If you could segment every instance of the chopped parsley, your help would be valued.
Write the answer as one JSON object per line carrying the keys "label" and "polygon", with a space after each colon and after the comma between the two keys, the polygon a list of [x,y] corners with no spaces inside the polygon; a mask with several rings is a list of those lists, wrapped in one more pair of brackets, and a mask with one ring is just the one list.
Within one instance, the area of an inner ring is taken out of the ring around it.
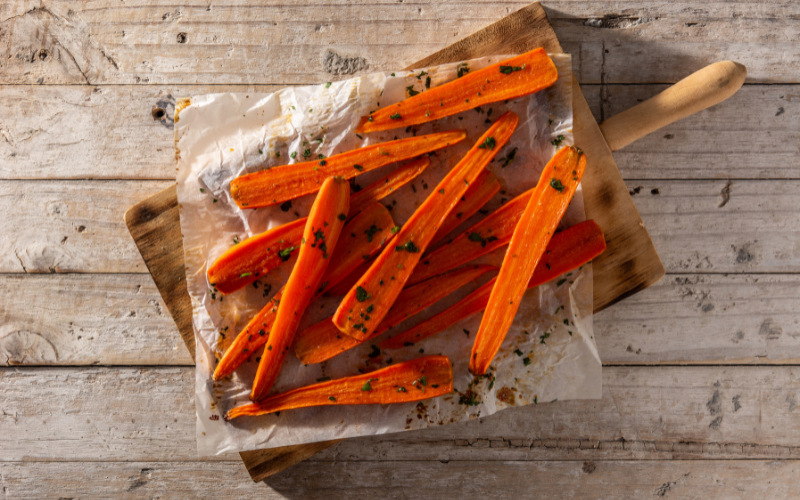
{"label": "chopped parsley", "polygon": [[469,73],[470,69],[468,67],[466,63],[462,63],[462,65],[458,68],[457,73],[457,78],[460,78]]}
{"label": "chopped parsley", "polygon": [[363,166],[356,164],[353,165],[353,166],[356,170],[360,172],[363,171]]}
{"label": "chopped parsley", "polygon": [[412,97],[421,93],[415,90],[413,85],[411,86],[406,87],[406,90],[409,96]]}
{"label": "chopped parsley", "polygon": [[356,291],[356,298],[359,302],[363,302],[369,299],[371,296],[367,291],[367,290],[360,286],[357,286]]}
{"label": "chopped parsley", "polygon": [[370,379],[362,386],[361,390],[364,391],[371,391],[372,389],[371,385],[370,383],[372,379]]}
{"label": "chopped parsley", "polygon": [[551,141],[551,144],[557,147],[561,145],[561,144],[565,139],[566,138],[562,135],[558,135],[557,138]]}
{"label": "chopped parsley", "polygon": [[389,116],[393,120],[398,120],[402,118],[400,114],[401,113],[397,113]]}
{"label": "chopped parsley", "polygon": [[526,366],[530,365],[531,361],[529,357],[525,357],[524,359],[523,357],[523,364]]}
{"label": "chopped parsley", "polygon": [[426,88],[430,89],[431,79],[429,75],[426,79],[425,84]]}
{"label": "chopped parsley", "polygon": [[336,400],[334,396],[330,396],[328,399],[331,401],[335,402]]}
{"label": "chopped parsley", "polygon": [[298,246],[292,246],[287,248],[280,251],[279,254],[279,258],[280,256],[282,262],[285,262],[289,260],[291,256],[291,253],[296,249],[300,247]]}
{"label": "chopped parsley", "polygon": [[487,238],[483,238],[478,232],[474,232],[469,234],[468,239],[474,242],[480,242],[482,248],[485,248],[488,243],[498,240],[498,237],[491,236]]}
{"label": "chopped parsley", "polygon": [[344,213],[340,213],[338,216],[338,218],[340,221],[344,221],[348,218],[347,217]]}
{"label": "chopped parsley", "polygon": [[372,224],[369,229],[365,230],[364,233],[366,234],[368,243],[373,241],[373,236],[380,231],[381,231],[381,228],[379,228],[374,224]]}
{"label": "chopped parsley", "polygon": [[411,253],[417,253],[421,250],[413,243],[414,242],[410,240],[404,245],[400,245],[395,247],[396,252],[397,251],[402,251],[404,250]]}
{"label": "chopped parsley", "polygon": [[492,150],[495,148],[496,142],[494,138],[495,137],[487,137],[484,142],[484,143],[479,146],[479,149],[487,149]]}
{"label": "chopped parsley", "polygon": [[332,83],[333,82],[327,82],[325,86],[325,88],[330,88],[330,87]]}
{"label": "chopped parsley", "polygon": [[559,287],[564,284],[567,280],[565,277],[557,282],[557,287]]}
{"label": "chopped parsley", "polygon": [[293,159],[295,159],[297,155],[297,152],[295,151],[290,154],[290,157]]}
{"label": "chopped parsley", "polygon": [[550,185],[559,192],[563,192],[565,186],[563,185],[559,179],[554,178],[550,180]]}
{"label": "chopped parsley", "polygon": [[520,71],[524,68],[522,67],[501,65],[499,68],[500,72],[504,74],[509,75],[513,72]]}
{"label": "chopped parsley", "polygon": [[238,276],[241,278],[245,278],[250,276],[253,274],[250,272],[244,272],[246,273],[242,273]]}
{"label": "chopped parsley", "polygon": [[517,349],[513,352],[518,356],[523,356],[523,352],[519,349]]}
{"label": "chopped parsley", "polygon": [[514,161],[516,153],[518,148],[515,147],[503,158],[498,159],[504,163],[500,167],[503,168],[507,167],[510,163]]}

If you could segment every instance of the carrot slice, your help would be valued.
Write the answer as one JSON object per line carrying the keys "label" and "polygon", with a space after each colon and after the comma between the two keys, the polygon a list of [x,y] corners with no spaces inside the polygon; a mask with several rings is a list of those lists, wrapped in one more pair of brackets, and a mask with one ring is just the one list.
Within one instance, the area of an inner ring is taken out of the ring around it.
{"label": "carrot slice", "polygon": [[333,176],[341,176],[347,179],[391,163],[411,158],[458,143],[466,137],[464,130],[452,130],[444,132],[402,139],[368,146],[322,159],[277,167],[241,176],[231,181],[231,195],[240,208],[257,208],[276,204],[318,191],[324,179]]}
{"label": "carrot slice", "polygon": [[[466,267],[435,278],[406,289],[401,292],[390,311],[373,333],[362,341],[341,333],[330,318],[324,320],[310,327],[298,334],[295,343],[295,353],[304,364],[312,364],[322,362],[375,337],[428,307],[487,272],[496,270],[496,267],[484,265]],[[369,313],[362,319],[367,320]]]}
{"label": "carrot slice", "polygon": [[[325,285],[332,286],[359,266],[365,256],[371,256],[377,254],[385,244],[383,242],[391,239],[394,223],[387,209],[381,204],[376,202],[366,208],[346,224],[342,230],[342,239],[333,251],[321,284],[316,291],[318,295],[325,289]],[[267,333],[271,330],[275,320],[278,305],[283,294],[282,288],[254,317],[239,334],[218,363],[214,373],[214,379],[218,380],[231,374],[268,340]]]}
{"label": "carrot slice", "polygon": [[330,261],[330,253],[335,247],[346,217],[339,217],[340,214],[347,214],[349,207],[349,185],[343,177],[326,178],[312,207],[304,230],[297,261],[284,288],[284,294],[278,308],[273,326],[268,335],[267,348],[263,352],[252,388],[251,399],[257,401],[265,397],[276,379],[286,354],[294,338],[297,326],[307,307],[316,293]]}
{"label": "carrot slice", "polygon": [[[471,183],[465,194],[448,214],[441,226],[431,241],[431,245],[448,235],[459,224],[473,215],[493,197],[500,189],[500,185],[495,176],[489,171],[484,169],[475,181]],[[328,288],[327,294],[335,296],[340,295],[345,295],[369,269],[371,262],[368,261],[361,266],[340,282],[337,286]],[[411,278],[415,284],[423,280],[413,278],[420,271],[422,266],[418,266]],[[456,265],[435,274],[440,274],[456,267]],[[428,277],[433,276],[429,273]]]}
{"label": "carrot slice", "polygon": [[[498,118],[495,122],[463,158],[445,177],[400,230],[394,240],[394,247],[382,252],[356,286],[348,292],[336,312],[333,321],[341,332],[363,340],[384,318],[407,281],[444,219],[478,175],[510,137],[516,128],[519,118],[511,111]],[[371,315],[371,321],[362,320],[362,315]]]}
{"label": "carrot slice", "polygon": [[467,74],[462,77],[371,113],[368,117],[363,117],[355,131],[359,133],[367,133],[403,127],[432,121],[478,107],[482,105],[518,97],[537,92],[554,84],[558,78],[557,69],[542,47]]}
{"label": "carrot slice", "polygon": [[436,397],[453,392],[453,377],[451,364],[446,356],[436,355],[423,357],[389,366],[369,373],[323,382],[274,395],[260,402],[231,409],[224,418],[228,420],[243,416],[255,416],[293,409],[320,406],[378,404],[388,404],[414,402]]}
{"label": "carrot slice", "polygon": [[519,307],[520,300],[531,277],[576,190],[584,171],[587,158],[577,147],[571,146],[560,149],[546,166],[512,237],[499,274],[493,287],[488,304],[472,349],[469,368],[474,375],[485,374],[501,345]]}
{"label": "carrot slice", "polygon": [[[554,235],[527,285],[527,289],[532,289],[561,275],[577,268],[592,260],[603,252],[606,246],[602,230],[593,220],[587,220]],[[495,280],[493,279],[454,305],[406,331],[379,344],[380,349],[398,349],[418,342],[444,330],[462,320],[482,311],[486,308]]]}
{"label": "carrot slice", "polygon": [[[209,281],[221,294],[229,294],[246,286],[277,267],[280,263],[289,259],[292,252],[298,249],[307,218],[303,218],[253,236],[231,247],[208,268],[207,275]],[[348,218],[352,218],[371,204],[387,196],[393,191],[404,185],[421,173],[430,165],[430,158],[424,157],[405,164],[391,173],[357,192],[351,195]]]}
{"label": "carrot slice", "polygon": [[350,200],[350,216],[355,215],[365,207],[388,196],[394,191],[406,184],[419,175],[430,165],[430,160],[427,156],[412,161],[395,170],[386,176],[376,181],[359,191],[352,194]]}
{"label": "carrot slice", "polygon": [[499,208],[455,238],[449,243],[433,251],[424,257],[409,279],[409,283],[417,283],[466,263],[508,244],[516,226],[529,201],[533,188],[509,201]]}
{"label": "carrot slice", "polygon": [[494,175],[488,170],[484,169],[469,187],[464,195],[455,206],[448,214],[433,238],[432,243],[437,241],[446,236],[459,225],[474,214],[482,207],[499,191],[501,187],[499,182]]}

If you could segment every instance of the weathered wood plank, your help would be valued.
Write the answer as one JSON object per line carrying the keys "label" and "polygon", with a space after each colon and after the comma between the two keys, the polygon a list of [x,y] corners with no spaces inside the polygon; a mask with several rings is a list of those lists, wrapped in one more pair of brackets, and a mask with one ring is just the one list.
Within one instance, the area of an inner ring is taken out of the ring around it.
{"label": "weathered wood plank", "polygon": [[0,185],[0,210],[14,217],[5,217],[0,224],[0,232],[6,236],[0,241],[0,272],[146,272],[146,267],[123,221],[123,214],[128,207],[168,187],[173,181],[44,181],[38,182],[16,181],[2,181]]}
{"label": "weathered wood plank", "polygon": [[761,272],[800,272],[800,218],[798,218],[800,182],[795,181],[627,181],[636,206],[668,272],[720,272],[724,273]]}
{"label": "weathered wood plank", "polygon": [[[800,272],[800,220],[797,216],[800,181],[664,181],[628,181],[634,200],[668,272],[678,273],[695,272],[755,272],[788,273]],[[145,267],[123,221],[123,213],[127,207],[167,187],[170,181],[0,181],[0,209],[15,216],[0,221],[0,233],[11,236],[0,241],[0,272],[71,272],[112,273],[143,272]]]}
{"label": "weathered wood plank", "polygon": [[441,498],[528,498],[535,491],[535,498],[600,498],[609,499],[657,497],[719,499],[792,498],[800,494],[796,479],[798,461],[709,461],[477,461],[425,462],[390,461],[369,463],[338,462],[334,463],[304,462],[262,483],[252,483],[241,465],[233,462],[177,463],[149,462],[71,463],[0,463],[0,481],[8,499],[49,498],[67,498],[96,499],[112,497],[123,499],[155,498],[242,499],[255,497],[272,499],[285,498],[327,499],[332,498],[397,498],[418,499]]}
{"label": "weathered wood plank", "polygon": [[53,275],[0,275],[0,365],[193,365],[193,360],[188,353],[164,304],[150,276],[145,274],[100,275],[57,274]]}
{"label": "weathered wood plank", "polygon": [[[594,401],[568,401],[511,409],[487,418],[421,431],[347,440],[313,458],[322,461],[431,460],[642,459],[693,458],[798,458],[800,454],[795,437],[800,428],[796,415],[800,386],[794,367],[731,367],[607,367],[603,374],[603,399]],[[96,368],[0,368],[0,447],[3,451],[0,461],[140,461],[196,461],[193,368]]]}
{"label": "weathered wood plank", "polygon": [[[17,2],[0,10],[0,40],[7,49],[0,82],[18,84],[245,83],[312,83],[355,72],[394,69],[420,59],[526,5],[528,1],[491,3],[473,2],[365,2],[358,4],[313,0],[304,4],[212,5],[195,1],[181,6],[99,0],[76,5],[63,0],[54,2]],[[800,58],[795,49],[797,6],[789,2],[763,6],[746,3],[646,2],[629,3],[585,1],[547,4],[549,16],[566,50],[574,53],[582,83],[619,83],[672,82],[718,59],[734,59],[748,66],[748,82],[798,82]]]}
{"label": "weathered wood plank", "polygon": [[[0,179],[174,179],[173,120],[175,98],[226,91],[249,92],[270,92],[279,86],[227,85],[164,86],[122,85],[118,86],[3,86],[0,92],[0,130],[5,140],[0,141]],[[670,126],[615,153],[614,157],[624,178],[641,179],[741,179],[800,178],[800,88],[790,85],[747,85],[727,101]],[[666,85],[584,85],[582,89],[598,122],[627,109],[663,90]],[[12,121],[1,117],[16,117]]]}
{"label": "weathered wood plank", "polygon": [[[594,321],[595,335],[600,356],[605,365],[663,363],[741,363],[764,364],[797,363],[800,357],[800,275],[669,275],[652,287],[596,315]],[[194,362],[185,350],[175,327],[150,277],[145,274],[0,275],[0,364],[28,366],[35,365],[190,365]]]}

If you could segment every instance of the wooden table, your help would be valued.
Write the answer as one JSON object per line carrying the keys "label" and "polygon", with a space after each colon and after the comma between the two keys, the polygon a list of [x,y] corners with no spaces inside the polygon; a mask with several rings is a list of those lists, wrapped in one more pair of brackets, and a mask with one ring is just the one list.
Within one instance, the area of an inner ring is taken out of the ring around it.
{"label": "wooden table", "polygon": [[79,3],[62,2],[7,2],[0,6],[0,160],[0,361],[0,438],[0,491],[8,498],[202,497],[247,498],[258,492],[274,498],[512,496],[763,498],[797,497],[800,437],[800,109],[799,5],[792,3],[617,2],[603,1],[544,2],[563,46],[572,53],[584,91],[598,121],[622,111],[712,61],[732,58],[748,66],[748,82],[733,98],[637,142],[614,155],[668,272],[660,283],[595,316],[596,341],[604,364],[603,400],[521,407],[467,424],[344,442],[260,484],[251,482],[237,454],[198,461],[195,450],[192,364],[121,218],[127,207],[173,183],[172,119],[176,97],[219,91],[266,91],[288,84],[318,83],[360,72],[403,67],[527,4],[416,0],[347,2],[310,0],[304,4],[218,5],[209,1],[183,6],[97,0]]}

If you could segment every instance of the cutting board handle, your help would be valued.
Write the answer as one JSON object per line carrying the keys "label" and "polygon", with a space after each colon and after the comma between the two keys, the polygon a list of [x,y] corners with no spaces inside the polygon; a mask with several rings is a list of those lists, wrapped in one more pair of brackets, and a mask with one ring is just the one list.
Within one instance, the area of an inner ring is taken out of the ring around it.
{"label": "cutting board handle", "polygon": [[663,127],[680,119],[719,103],[731,96],[741,87],[747,75],[746,66],[733,61],[720,61],[712,64],[692,74],[650,99],[610,118],[600,124],[600,128],[611,150],[616,151],[637,140]]}

